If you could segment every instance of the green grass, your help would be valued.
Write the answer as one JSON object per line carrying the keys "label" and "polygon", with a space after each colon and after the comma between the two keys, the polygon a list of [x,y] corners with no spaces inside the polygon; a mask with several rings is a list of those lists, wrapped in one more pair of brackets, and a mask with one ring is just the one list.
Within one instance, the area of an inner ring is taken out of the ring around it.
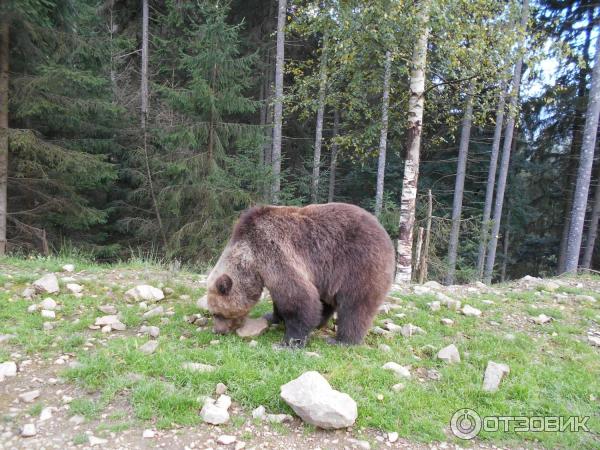
{"label": "green grass", "polygon": [[[530,446],[538,442],[547,448],[597,448],[599,435],[600,361],[598,351],[584,341],[586,329],[599,324],[600,304],[557,303],[553,293],[532,291],[474,295],[462,301],[483,311],[482,318],[469,318],[447,309],[432,313],[426,304],[434,299],[431,295],[395,295],[403,308],[377,317],[380,326],[387,317],[398,324],[412,323],[426,330],[426,334],[406,338],[369,335],[364,345],[355,347],[336,347],[325,344],[323,331],[312,335],[306,350],[320,354],[321,358],[310,357],[302,350],[274,350],[271,346],[282,339],[283,329],[271,329],[257,339],[256,348],[234,335],[218,337],[219,344],[210,344],[216,337],[210,330],[199,331],[184,320],[184,316],[196,313],[195,300],[204,292],[192,285],[180,282],[176,274],[165,283],[176,292],[161,303],[175,312],[165,324],[157,316],[146,323],[160,326],[159,348],[150,356],[137,350],[148,338],[134,335],[143,321],[138,306],[124,303],[122,294],[131,284],[124,283],[107,290],[102,280],[103,272],[115,267],[83,266],[98,276],[99,282],[87,281],[83,298],[62,294],[54,297],[63,308],[56,316],[63,318],[52,331],[43,331],[40,315],[25,312],[30,303],[17,295],[37,275],[36,270],[56,270],[66,261],[3,259],[0,264],[13,268],[10,292],[0,292],[0,333],[13,333],[19,337],[10,344],[29,354],[40,354],[50,359],[58,353],[74,353],[82,367],[65,370],[63,375],[71,382],[82,386],[92,397],[73,400],[70,412],[90,419],[98,417],[117,396],[126,398],[132,412],[132,417],[116,416],[103,429],[109,431],[119,431],[131,426],[133,421],[153,421],[157,428],[172,428],[173,424],[194,425],[199,423],[198,413],[204,396],[214,395],[214,387],[219,381],[228,385],[228,394],[248,412],[262,403],[270,413],[294,413],[279,397],[280,386],[308,370],[317,370],[326,377],[334,388],[347,393],[358,402],[359,414],[355,428],[357,433],[370,429],[399,432],[406,439],[427,442],[446,440],[449,421],[455,411],[465,407],[475,409],[481,416],[516,415],[566,415],[591,416],[588,425],[593,433],[481,433],[479,439],[494,444]],[[88,328],[100,314],[96,306],[107,303],[117,305],[129,330],[109,338]],[[484,393],[481,389],[483,373],[489,360],[509,364],[511,371],[496,394]],[[459,348],[462,362],[447,366],[434,358],[437,351],[452,342]],[[410,366],[413,379],[400,380],[380,367],[389,360]],[[184,370],[182,364],[189,361],[214,365],[218,369],[209,373],[195,373]],[[442,375],[439,381],[418,381],[417,373],[435,368]],[[542,313],[555,318],[552,323],[541,326],[531,323],[529,319]],[[588,289],[561,287],[560,292],[570,295],[582,294],[599,296]],[[261,302],[252,312],[257,317],[271,308],[270,302]],[[84,345],[91,336],[102,342],[89,351],[84,351]],[[153,267],[139,262],[132,266],[120,265],[123,270]],[[439,324],[442,317],[452,318],[456,323],[450,327]],[[390,387],[400,381],[406,384],[405,390],[394,392]],[[284,424],[271,427],[284,435],[289,428]],[[383,342],[392,348],[386,353],[377,348]],[[522,319],[518,326],[513,324],[513,315]],[[179,300],[182,294],[190,295],[191,300]],[[0,358],[6,358],[9,353],[1,349]],[[407,314],[403,319],[395,316],[399,313]],[[312,433],[312,427],[305,427],[305,432]],[[493,300],[492,306],[482,300]],[[230,426],[236,426],[237,416]]]}

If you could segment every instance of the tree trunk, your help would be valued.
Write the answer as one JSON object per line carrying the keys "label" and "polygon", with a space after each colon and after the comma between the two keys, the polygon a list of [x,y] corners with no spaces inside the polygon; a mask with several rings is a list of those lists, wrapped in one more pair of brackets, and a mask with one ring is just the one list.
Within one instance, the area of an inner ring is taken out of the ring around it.
{"label": "tree trunk", "polygon": [[142,0],[142,53],[141,82],[141,125],[143,137],[143,147],[146,172],[151,198],[165,252],[167,249],[167,241],[164,229],[156,195],[151,171],[150,167],[147,140],[148,94],[148,64],[149,56],[148,45],[149,11],[148,0]]}
{"label": "tree trunk", "polygon": [[272,155],[273,173],[272,200],[274,204],[278,203],[281,183],[282,127],[283,113],[283,80],[284,58],[285,28],[287,4],[287,0],[278,0],[278,8],[276,56],[275,79],[274,118]]}
{"label": "tree trunk", "polygon": [[317,116],[314,151],[313,171],[312,182],[312,189],[311,193],[313,203],[318,203],[319,191],[318,193],[321,159],[322,137],[327,83],[327,34],[323,38],[323,44],[321,61],[320,66],[320,79],[318,101]]}
{"label": "tree trunk", "polygon": [[420,5],[419,18],[420,32],[415,43],[411,64],[409,95],[407,153],[404,172],[401,198],[397,252],[396,283],[411,282],[413,231],[414,226],[420,153],[420,146],[424,105],[425,72],[429,29],[428,25],[430,0],[423,0]]}
{"label": "tree trunk", "polygon": [[337,162],[338,143],[335,140],[339,133],[339,113],[337,107],[334,111],[333,140],[331,147],[331,154],[330,167],[329,182],[328,201],[329,203],[333,202],[334,198],[335,190],[335,185]]}
{"label": "tree trunk", "polygon": [[418,283],[422,285],[427,277],[428,267],[428,257],[429,251],[431,230],[432,218],[432,193],[430,188],[428,191],[428,202],[427,219],[425,233],[425,238],[422,257],[421,256],[420,263],[418,273]]}
{"label": "tree trunk", "polygon": [[9,84],[9,26],[7,14],[3,14],[3,16],[0,20],[0,257],[6,253],[7,241],[7,222],[8,210],[7,195],[8,173],[8,106]]}
{"label": "tree trunk", "polygon": [[585,268],[590,269],[594,249],[598,231],[598,223],[600,219],[600,163],[598,166],[598,175],[596,181],[595,191],[589,226],[586,238],[586,245],[581,266]]}
{"label": "tree trunk", "polygon": [[490,162],[487,181],[484,207],[481,228],[477,264],[477,269],[478,279],[482,277],[488,239],[490,231],[490,221],[497,168],[498,157],[504,119],[506,91],[505,80],[502,81],[496,115],[496,119],[490,158]]}
{"label": "tree trunk", "polygon": [[[491,235],[488,245],[484,276],[484,282],[491,283],[495,261],[496,250],[501,221],[505,189],[509,166],[510,158],[519,94],[523,61],[523,57],[521,54],[516,64],[514,70],[509,101],[509,108],[506,127],[499,173],[498,178],[496,198],[495,202]],[[526,30],[529,14],[529,9],[528,0],[523,0],[522,13],[520,26],[522,30]],[[521,43],[521,50],[524,51],[524,43]]]}
{"label": "tree trunk", "polygon": [[388,49],[385,56],[383,85],[382,106],[381,130],[380,135],[379,152],[377,176],[375,206],[375,215],[379,217],[382,209],[385,171],[386,163],[386,152],[387,144],[388,122],[389,96],[391,72],[391,53]]}
{"label": "tree trunk", "polygon": [[590,56],[591,34],[594,25],[593,16],[593,7],[588,8],[588,21],[583,48],[583,59],[586,66],[581,67],[578,75],[577,98],[575,111],[575,115],[572,126],[571,141],[568,154],[567,171],[565,179],[566,192],[563,213],[564,218],[560,244],[557,268],[557,273],[562,274],[565,270],[567,247],[570,225],[570,215],[572,207],[574,194],[573,189],[578,161],[577,152],[580,148],[583,140],[583,131],[585,124],[585,106],[584,101],[587,91],[587,76],[590,71]]}
{"label": "tree trunk", "polygon": [[510,218],[511,214],[510,209],[507,214],[505,229],[503,240],[503,261],[501,271],[501,282],[504,282],[506,279],[506,272],[508,261],[509,242],[510,226]]}
{"label": "tree trunk", "polygon": [[580,250],[590,182],[600,110],[600,34],[596,42],[596,51],[588,102],[579,166],[571,216],[571,221],[567,246],[565,272],[575,272],[578,266]]}
{"label": "tree trunk", "polygon": [[415,273],[416,274],[420,265],[422,256],[422,248],[423,244],[424,232],[425,231],[423,227],[418,227],[417,239],[415,251],[415,263],[413,269],[413,273]]}
{"label": "tree trunk", "polygon": [[462,211],[462,206],[466,173],[466,168],[472,121],[473,107],[474,83],[471,82],[468,89],[465,110],[462,122],[460,143],[459,148],[453,203],[452,218],[452,224],[449,243],[448,256],[448,270],[446,278],[446,284],[450,285],[454,284],[460,226]]}

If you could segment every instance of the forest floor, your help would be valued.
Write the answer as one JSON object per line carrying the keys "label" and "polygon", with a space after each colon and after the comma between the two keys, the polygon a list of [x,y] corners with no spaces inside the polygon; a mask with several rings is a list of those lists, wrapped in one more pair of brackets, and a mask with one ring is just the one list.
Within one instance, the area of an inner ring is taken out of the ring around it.
{"label": "forest floor", "polygon": [[[0,258],[0,362],[16,362],[17,376],[0,377],[0,450],[16,448],[232,448],[332,449],[343,448],[406,448],[429,449],[478,448],[596,448],[600,447],[600,286],[600,277],[588,276],[541,280],[531,278],[491,287],[479,284],[444,287],[437,285],[395,287],[375,324],[382,328],[414,324],[413,333],[370,332],[364,345],[353,347],[329,346],[324,339],[334,334],[331,329],[315,332],[304,350],[276,350],[273,345],[281,340],[282,329],[274,327],[250,342],[235,335],[219,336],[212,334],[210,325],[191,324],[189,318],[200,312],[195,301],[204,294],[203,276],[185,271],[173,271],[143,263],[103,266],[77,260]],[[303,423],[280,397],[280,386],[309,370],[319,371],[338,390],[349,394],[358,403],[358,418],[353,428],[327,432]],[[512,425],[509,432],[482,430],[473,441],[458,440],[450,431],[450,421],[456,410],[473,408],[480,416],[586,416],[588,432],[517,432]],[[233,402],[228,424],[215,426],[203,423],[198,414],[205,396],[214,397],[217,383],[224,383]],[[165,289],[167,297],[159,302],[163,312],[146,319],[142,315],[158,305],[126,301],[124,292],[142,283]],[[482,391],[483,374],[489,361],[506,364],[511,368],[495,393]],[[60,281],[60,293],[23,297],[23,291],[44,274],[54,272]],[[95,320],[105,314],[113,306],[126,330],[106,332],[94,328]],[[278,424],[253,418],[252,410],[262,404],[268,413],[293,415],[292,419]],[[143,325],[157,326],[160,331],[157,348],[147,354],[140,349],[151,338],[140,331]],[[460,362],[449,365],[436,357],[438,350],[453,343],[460,353]],[[447,307],[449,297],[482,311],[480,316],[469,316]],[[45,318],[35,306],[50,296],[56,303],[55,318]],[[381,366],[393,361],[407,368],[412,376],[402,379]],[[197,372],[184,368],[187,361],[215,366],[212,372]],[[252,311],[257,317],[271,308],[267,298]],[[80,294],[70,293],[66,285],[73,282],[84,287]],[[235,443],[220,445],[223,435],[235,436]],[[60,268],[66,263],[74,263],[75,271],[69,274]],[[24,425],[31,431],[32,437],[21,436]]]}

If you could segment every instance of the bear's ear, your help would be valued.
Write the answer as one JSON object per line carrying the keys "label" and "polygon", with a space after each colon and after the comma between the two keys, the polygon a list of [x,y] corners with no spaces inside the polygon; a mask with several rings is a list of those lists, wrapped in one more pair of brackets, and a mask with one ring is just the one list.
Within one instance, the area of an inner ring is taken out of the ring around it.
{"label": "bear's ear", "polygon": [[228,295],[232,287],[232,279],[226,274],[222,274],[216,281],[216,287],[218,291],[221,295]]}

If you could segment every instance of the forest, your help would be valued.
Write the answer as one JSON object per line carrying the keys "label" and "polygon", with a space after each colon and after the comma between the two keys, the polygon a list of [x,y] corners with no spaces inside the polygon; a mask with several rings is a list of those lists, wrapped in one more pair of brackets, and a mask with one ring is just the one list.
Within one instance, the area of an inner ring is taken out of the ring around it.
{"label": "forest", "polygon": [[255,204],[303,205],[336,201],[359,205],[377,216],[397,246],[397,281],[436,279],[447,284],[500,281],[530,275],[546,276],[581,270],[600,270],[600,244],[596,236],[600,214],[600,151],[595,153],[600,105],[600,5],[592,0],[353,0],[230,0],[2,0],[0,15],[0,254],[26,255],[77,252],[106,263],[138,256],[206,268],[219,256],[241,211]]}

